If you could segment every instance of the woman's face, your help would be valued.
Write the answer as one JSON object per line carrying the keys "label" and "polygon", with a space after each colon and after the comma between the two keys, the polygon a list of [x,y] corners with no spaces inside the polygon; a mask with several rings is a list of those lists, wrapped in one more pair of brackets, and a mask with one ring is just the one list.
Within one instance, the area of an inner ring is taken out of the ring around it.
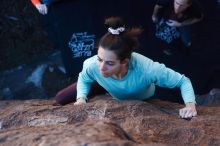
{"label": "woman's face", "polygon": [[116,54],[112,51],[104,49],[100,46],[98,50],[97,59],[97,63],[100,73],[103,77],[113,77],[111,76],[119,74],[121,70],[125,65],[126,64],[122,62],[124,61],[120,61],[117,57]]}

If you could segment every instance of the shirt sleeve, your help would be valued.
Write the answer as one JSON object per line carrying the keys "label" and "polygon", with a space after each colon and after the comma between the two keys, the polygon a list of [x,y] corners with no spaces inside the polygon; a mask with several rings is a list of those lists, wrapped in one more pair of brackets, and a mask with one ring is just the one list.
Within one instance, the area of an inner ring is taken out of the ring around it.
{"label": "shirt sleeve", "polygon": [[40,4],[40,0],[31,0],[31,1],[33,5]]}
{"label": "shirt sleeve", "polygon": [[153,74],[152,82],[153,82],[157,85],[161,87],[174,88],[180,88],[182,97],[185,103],[191,102],[196,103],[195,100],[195,96],[194,92],[190,79],[179,73],[169,68],[168,68],[163,64],[157,63],[159,62],[154,62],[152,66],[153,70],[152,70],[151,74]]}
{"label": "shirt sleeve", "polygon": [[183,76],[181,80],[180,80],[178,85],[176,86],[179,87],[180,87],[181,93],[182,96],[185,104],[191,102],[196,103],[195,99],[195,95],[190,79],[184,76]]}
{"label": "shirt sleeve", "polygon": [[83,98],[81,97],[85,98],[86,101],[87,99],[87,97],[91,88],[91,85],[94,81],[94,79],[92,75],[92,65],[86,60],[85,62],[84,60],[83,69],[79,74],[77,84],[77,99],[79,98]]}

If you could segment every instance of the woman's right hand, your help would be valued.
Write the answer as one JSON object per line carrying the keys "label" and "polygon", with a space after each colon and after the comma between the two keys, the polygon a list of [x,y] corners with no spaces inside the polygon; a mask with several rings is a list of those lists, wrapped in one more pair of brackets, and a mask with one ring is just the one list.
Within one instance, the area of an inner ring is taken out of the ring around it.
{"label": "woman's right hand", "polygon": [[86,100],[83,98],[78,98],[76,102],[75,101],[74,105],[79,105],[86,104]]}

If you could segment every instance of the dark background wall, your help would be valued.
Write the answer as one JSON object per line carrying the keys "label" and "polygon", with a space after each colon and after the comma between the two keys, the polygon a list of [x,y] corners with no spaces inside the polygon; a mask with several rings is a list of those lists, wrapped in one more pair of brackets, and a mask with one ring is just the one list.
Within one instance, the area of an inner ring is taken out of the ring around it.
{"label": "dark background wall", "polygon": [[6,70],[14,67],[18,65],[32,62],[38,58],[42,55],[48,55],[53,50],[52,44],[48,40],[47,34],[42,25],[41,20],[38,13],[32,5],[30,0],[9,0],[11,1],[5,0],[1,0],[0,3],[0,71]]}
{"label": "dark background wall", "polygon": [[148,1],[144,0],[135,1],[131,0],[109,0],[105,1],[97,0],[90,1],[86,0],[77,0],[73,1],[67,1],[58,3],[53,5],[50,12],[55,18],[52,22],[55,23],[56,30],[60,30],[57,32],[60,42],[60,49],[63,51],[64,61],[67,71],[74,76],[76,74],[81,70],[82,62],[86,57],[81,57],[76,59],[72,59],[70,50],[67,44],[74,32],[86,32],[95,35],[95,40],[97,40],[107,31],[103,24],[104,23],[104,19],[110,16],[122,16],[130,26],[140,26],[146,30],[141,37],[141,48],[135,50],[157,61],[164,63],[169,67],[179,72],[184,74],[190,78],[194,86],[196,92],[206,92],[214,87],[219,87],[220,60],[220,48],[218,35],[220,31],[219,7],[217,1],[201,1],[205,17],[203,21],[193,26],[193,30],[191,54],[189,56],[177,51],[173,55],[169,56],[166,55],[161,51],[168,46],[154,37],[154,33],[155,29],[152,23],[151,18],[152,11],[155,3],[155,0]]}
{"label": "dark background wall", "polygon": [[[191,53],[188,57],[177,50],[172,56],[167,56],[161,51],[168,46],[159,40],[155,38],[154,33],[155,28],[151,20],[151,16],[156,0],[104,0],[62,0],[50,6],[48,15],[43,16],[38,13],[29,1],[23,0],[22,1],[10,0],[12,1],[2,0],[0,6],[0,50],[1,56],[0,58],[1,70],[7,69],[16,65],[29,62],[40,55],[46,55],[55,49],[61,50],[64,64],[68,75],[76,78],[82,67],[82,62],[91,55],[96,54],[95,43],[107,30],[103,25],[104,19],[110,16],[122,16],[130,26],[140,26],[145,29],[144,33],[140,39],[142,46],[136,50],[154,60],[165,64],[169,67],[179,72],[184,74],[190,78],[197,94],[207,93],[211,89],[215,87],[220,87],[220,42],[219,38],[220,28],[220,7],[216,0],[204,1],[206,0],[200,0],[205,16],[203,21],[193,26],[193,33]],[[73,57],[75,55],[69,44],[70,43],[82,52],[80,57]],[[74,33],[76,37],[71,40]]]}

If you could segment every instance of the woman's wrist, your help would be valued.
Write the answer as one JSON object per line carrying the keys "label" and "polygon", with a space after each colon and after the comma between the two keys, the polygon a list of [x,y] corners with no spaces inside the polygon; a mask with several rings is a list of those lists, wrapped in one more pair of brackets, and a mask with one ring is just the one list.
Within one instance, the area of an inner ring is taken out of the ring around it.
{"label": "woman's wrist", "polygon": [[80,97],[78,99],[77,97],[76,103],[75,101],[74,105],[79,105],[86,104],[86,98]]}
{"label": "woman's wrist", "polygon": [[196,106],[197,105],[193,102],[189,102],[185,104],[187,108],[188,107],[195,108]]}
{"label": "woman's wrist", "polygon": [[79,97],[79,99],[78,97],[76,101],[79,102],[85,102],[86,104],[87,101],[85,97]]}

